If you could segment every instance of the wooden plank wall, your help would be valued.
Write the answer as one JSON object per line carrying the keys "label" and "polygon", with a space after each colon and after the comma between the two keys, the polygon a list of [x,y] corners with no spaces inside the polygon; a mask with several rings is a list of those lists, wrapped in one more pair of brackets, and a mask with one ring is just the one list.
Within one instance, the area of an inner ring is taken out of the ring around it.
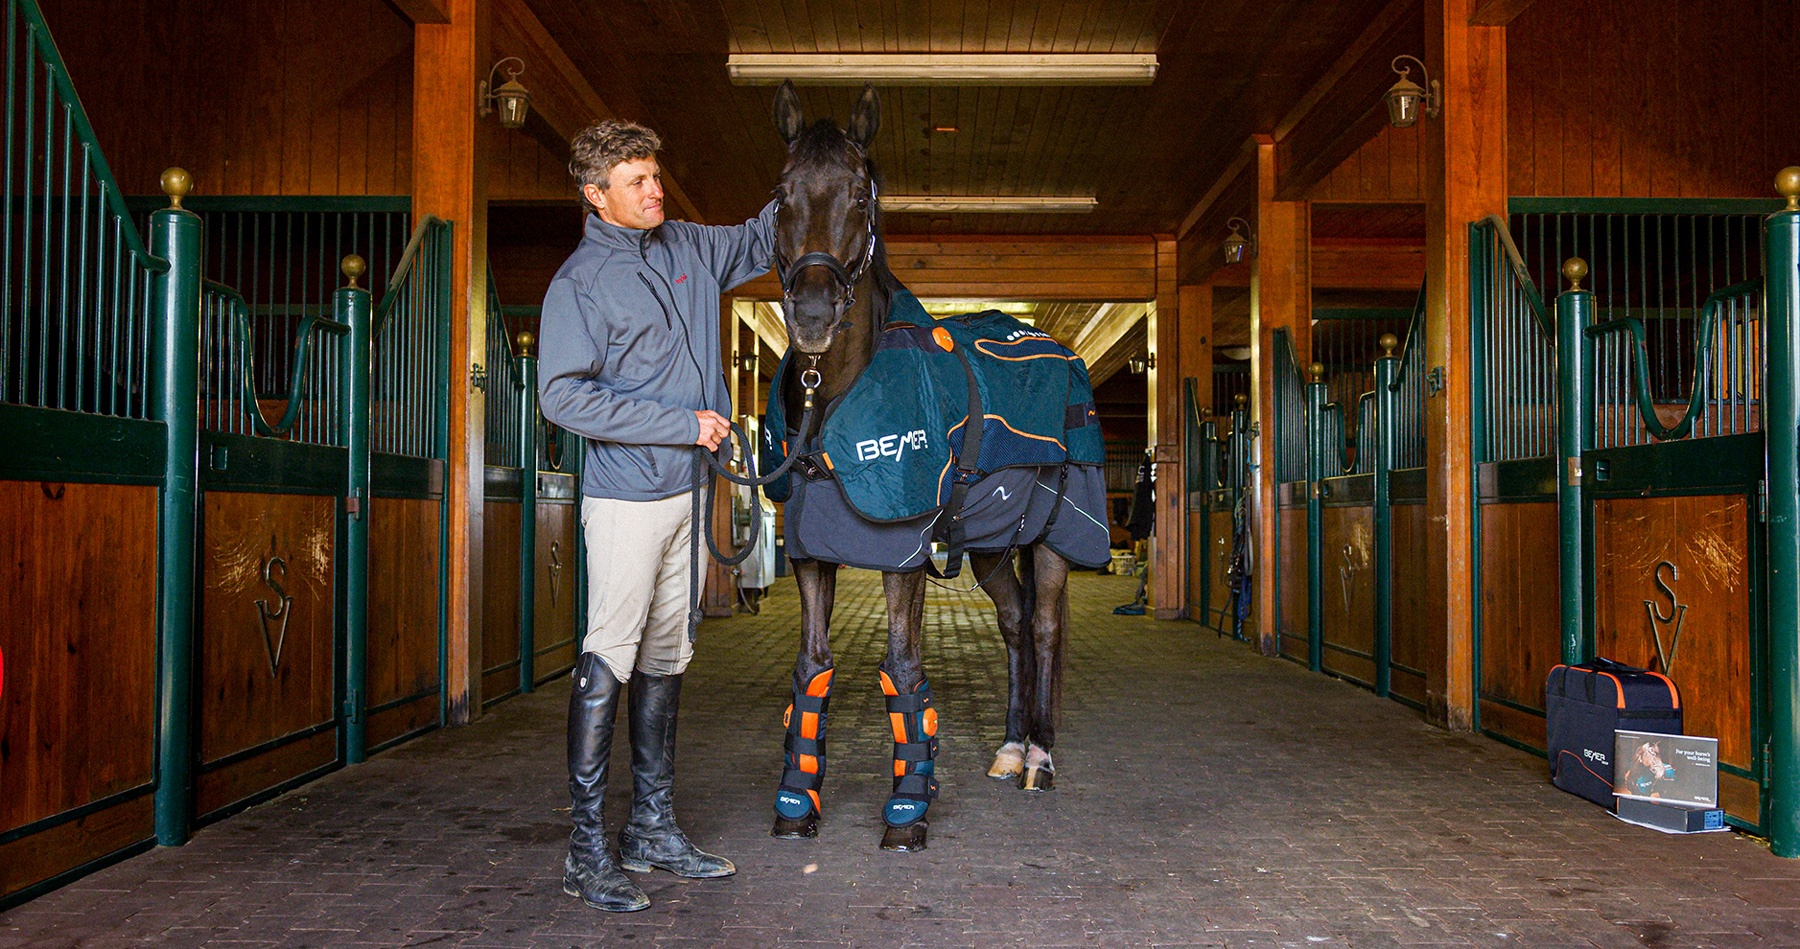
{"label": "wooden plank wall", "polygon": [[[410,24],[384,0],[259,0],[253,4],[222,0],[42,0],[43,10],[108,159],[125,193],[159,194],[158,175],[169,165],[182,165],[194,174],[196,195],[406,194],[411,188],[413,30]],[[103,21],[113,29],[92,28]]]}
{"label": "wooden plank wall", "polygon": [[[1156,298],[1157,245],[1150,237],[968,238],[918,238],[895,236],[887,242],[891,270],[919,297],[980,296],[1050,301],[1126,302]],[[772,273],[742,286],[734,295],[744,298],[778,300],[782,293]]]}
{"label": "wooden plank wall", "polygon": [[372,748],[436,724],[439,716],[440,662],[439,624],[440,610],[440,537],[441,499],[375,497],[370,503],[369,590],[366,708],[383,710],[370,712],[366,739]]}
{"label": "wooden plank wall", "polygon": [[[1321,664],[1325,670],[1373,689],[1376,676],[1375,635],[1374,508],[1365,504],[1327,504],[1322,510],[1322,592],[1321,615],[1322,643]],[[1348,478],[1334,480],[1338,485],[1352,480]]]}
{"label": "wooden plank wall", "polygon": [[1307,200],[1317,202],[1424,202],[1425,137],[1419,124],[1403,130],[1384,125],[1380,133],[1366,143],[1307,192]]}
{"label": "wooden plank wall", "polygon": [[1693,3],[1680,0],[1538,0],[1507,28],[1507,154],[1510,194],[1526,196],[1770,197],[1773,173],[1800,160],[1800,125],[1792,110],[1793,91],[1800,88],[1800,59],[1792,54],[1792,40],[1800,31],[1800,2],[1780,0],[1758,3]]}
{"label": "wooden plank wall", "polygon": [[1537,750],[1545,748],[1544,683],[1549,670],[1561,660],[1559,615],[1558,518],[1556,501],[1506,501],[1484,498],[1480,501],[1481,638],[1478,676],[1480,725],[1484,731]]}

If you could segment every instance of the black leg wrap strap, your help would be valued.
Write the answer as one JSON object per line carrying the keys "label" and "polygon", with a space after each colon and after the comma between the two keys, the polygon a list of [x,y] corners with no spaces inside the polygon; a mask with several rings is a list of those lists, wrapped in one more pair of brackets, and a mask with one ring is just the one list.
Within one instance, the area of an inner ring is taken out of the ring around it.
{"label": "black leg wrap strap", "polygon": [[793,768],[789,768],[784,771],[780,784],[780,788],[801,792],[818,790],[822,785],[824,777],[823,767],[819,773],[809,773]]}
{"label": "black leg wrap strap", "polygon": [[929,684],[924,684],[914,693],[886,697],[886,710],[891,713],[905,713],[909,714],[920,712],[931,704],[931,692]]}
{"label": "black leg wrap strap", "polygon": [[790,754],[807,755],[824,758],[824,744],[822,740],[803,738],[791,731],[784,737],[784,750]]}
{"label": "black leg wrap strap", "polygon": [[938,795],[938,782],[928,774],[909,774],[896,779],[891,797],[920,801],[934,800]]}
{"label": "black leg wrap strap", "polygon": [[939,748],[938,740],[934,735],[923,742],[895,743],[893,757],[898,760],[911,762],[932,760],[936,758]]}
{"label": "black leg wrap strap", "polygon": [[[798,692],[792,695],[792,702],[795,714],[806,713],[812,713],[822,715],[827,714],[831,696],[813,696]],[[790,728],[797,728],[797,725],[791,725]]]}

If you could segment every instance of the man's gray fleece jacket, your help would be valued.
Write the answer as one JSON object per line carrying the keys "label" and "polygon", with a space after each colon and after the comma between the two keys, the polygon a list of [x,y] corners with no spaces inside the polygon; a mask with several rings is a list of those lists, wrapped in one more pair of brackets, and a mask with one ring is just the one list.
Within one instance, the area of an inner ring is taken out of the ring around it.
{"label": "man's gray fleece jacket", "polygon": [[540,400],[545,419],[587,439],[582,492],[589,497],[655,501],[692,490],[693,446],[700,432],[694,411],[708,408],[730,418],[731,406],[720,353],[720,295],[768,270],[772,258],[775,206],[772,201],[757,217],[737,226],[704,226],[672,220],[647,231],[610,225],[589,213],[580,245],[561,267],[546,293],[541,313]]}

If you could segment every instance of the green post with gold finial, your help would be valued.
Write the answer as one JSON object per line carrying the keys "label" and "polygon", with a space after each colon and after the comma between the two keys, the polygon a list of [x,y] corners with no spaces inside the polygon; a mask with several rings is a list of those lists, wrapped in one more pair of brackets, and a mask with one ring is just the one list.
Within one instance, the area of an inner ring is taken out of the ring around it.
{"label": "green post with gold finial", "polygon": [[523,329],[515,337],[520,384],[523,391],[517,402],[520,428],[521,507],[520,528],[519,608],[520,689],[523,694],[533,692],[535,682],[535,618],[536,536],[538,463],[538,399],[537,360],[534,334]]}
{"label": "green post with gold finial", "polygon": [[[1309,368],[1310,381],[1306,386],[1307,510],[1308,617],[1309,667],[1313,672],[1321,671],[1323,642],[1322,621],[1323,589],[1322,566],[1322,493],[1327,449],[1323,442],[1323,418],[1328,390],[1323,380],[1324,366],[1316,361]],[[1330,457],[1338,457],[1334,450]]]}
{"label": "green post with gold finial", "polygon": [[1786,207],[1767,218],[1764,225],[1765,275],[1764,314],[1767,351],[1766,376],[1768,607],[1771,709],[1768,824],[1772,852],[1781,857],[1800,857],[1800,165],[1781,169],[1776,178],[1777,191],[1786,199]]}
{"label": "green post with gold finial", "polygon": [[1583,453],[1594,448],[1594,343],[1585,331],[1593,322],[1593,294],[1579,285],[1589,272],[1588,264],[1577,256],[1566,260],[1560,270],[1571,286],[1556,298],[1559,453],[1557,472],[1559,532],[1560,627],[1562,663],[1577,664],[1586,658],[1586,604],[1584,550],[1586,517],[1583,494]]}
{"label": "green post with gold finial", "polygon": [[341,260],[341,271],[348,282],[334,293],[335,317],[349,327],[343,338],[344,354],[341,364],[340,431],[344,432],[348,458],[346,495],[343,504],[343,560],[345,628],[345,690],[343,706],[345,761],[352,765],[366,760],[369,530],[371,513],[371,378],[373,359],[370,293],[358,283],[368,270],[364,259],[352,253]]}
{"label": "green post with gold finial", "polygon": [[1399,342],[1393,333],[1385,333],[1377,340],[1383,351],[1375,363],[1375,437],[1367,442],[1374,447],[1375,456],[1370,470],[1373,477],[1374,581],[1374,640],[1376,659],[1376,695],[1387,698],[1391,687],[1392,599],[1391,475],[1396,459],[1396,442],[1399,402],[1395,384],[1399,361],[1394,354]]}
{"label": "green post with gold finial", "polygon": [[154,820],[157,843],[175,847],[188,841],[192,823],[194,610],[199,435],[200,297],[202,274],[202,224],[199,217],[181,206],[193,182],[185,169],[169,168],[161,175],[161,185],[171,205],[151,215],[149,252],[169,265],[153,279],[156,328],[151,337],[150,372],[153,418],[165,426],[165,469],[159,507],[157,758]]}

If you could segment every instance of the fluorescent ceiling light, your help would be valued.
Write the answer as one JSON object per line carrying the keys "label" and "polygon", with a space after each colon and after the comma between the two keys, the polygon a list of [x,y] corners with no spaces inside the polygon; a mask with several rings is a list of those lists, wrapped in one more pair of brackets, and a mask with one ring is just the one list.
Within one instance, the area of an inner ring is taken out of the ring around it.
{"label": "fluorescent ceiling light", "polygon": [[882,195],[880,202],[882,210],[891,213],[1087,213],[1095,209],[1098,203],[1093,196],[1014,196],[1008,197],[940,195],[893,195]]}
{"label": "fluorescent ceiling light", "polygon": [[1034,323],[1037,303],[1022,301],[998,301],[975,299],[934,299],[920,301],[927,312],[934,316],[946,316],[994,310],[1013,316],[1028,324]]}
{"label": "fluorescent ceiling light", "polygon": [[910,85],[1012,85],[1035,86],[1068,85],[1151,85],[1158,66],[1155,54],[1023,53],[748,53],[729,55],[728,70],[732,83],[742,85],[774,85],[790,79],[797,85],[834,85],[870,83],[883,86]]}

